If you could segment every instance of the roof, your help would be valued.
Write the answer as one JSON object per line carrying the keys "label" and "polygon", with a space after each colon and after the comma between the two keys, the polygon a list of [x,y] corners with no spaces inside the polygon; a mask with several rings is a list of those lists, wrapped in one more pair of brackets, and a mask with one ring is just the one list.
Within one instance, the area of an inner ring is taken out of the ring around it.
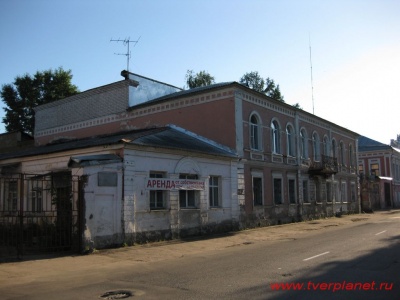
{"label": "roof", "polygon": [[184,90],[166,95],[155,99],[138,104],[134,106],[132,106],[128,109],[135,109],[141,106],[146,106],[155,103],[166,101],[170,99],[173,99],[190,95],[220,88],[222,88],[235,85],[239,85],[240,84],[234,81],[233,81],[231,82],[226,82],[218,83],[206,86],[200,87],[195,88],[187,90]]}
{"label": "roof", "polygon": [[173,125],[163,127],[142,129],[118,133],[118,134],[100,136],[51,144],[44,146],[35,147],[16,152],[0,154],[0,160],[31,156],[42,155],[70,150],[106,145],[119,144],[154,147],[155,148],[181,150],[212,155],[236,158],[237,156],[234,150],[181,128]]}
{"label": "roof", "polygon": [[267,98],[271,101],[273,101],[277,104],[289,107],[294,110],[301,111],[301,113],[305,114],[313,118],[315,118],[338,127],[356,136],[360,136],[359,134],[349,129],[310,113],[302,109],[294,107],[294,106],[287,103],[272,98],[264,94],[254,90],[245,85],[240,83],[236,81],[230,81],[228,82],[217,83],[209,85],[181,91],[173,93],[148,101],[137,104],[132,106],[127,109],[130,110],[134,110],[143,107],[155,104],[160,103],[173,99],[182,98],[180,97],[190,96],[213,90],[216,90],[229,87],[235,87],[246,90],[247,92],[256,94],[258,96]]}
{"label": "roof", "polygon": [[393,149],[390,145],[384,144],[375,140],[369,138],[364,136],[360,136],[358,140],[358,148],[360,152],[365,151],[387,150],[391,150]]}

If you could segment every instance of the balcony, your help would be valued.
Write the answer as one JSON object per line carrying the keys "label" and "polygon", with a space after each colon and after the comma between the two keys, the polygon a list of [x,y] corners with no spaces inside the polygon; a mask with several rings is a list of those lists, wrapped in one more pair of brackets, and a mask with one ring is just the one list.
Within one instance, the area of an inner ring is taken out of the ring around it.
{"label": "balcony", "polygon": [[311,175],[318,175],[327,177],[333,174],[339,173],[338,172],[338,165],[337,158],[332,157],[323,155],[321,155],[321,159],[320,161],[316,161],[312,160],[310,163],[310,168],[309,166],[308,173]]}

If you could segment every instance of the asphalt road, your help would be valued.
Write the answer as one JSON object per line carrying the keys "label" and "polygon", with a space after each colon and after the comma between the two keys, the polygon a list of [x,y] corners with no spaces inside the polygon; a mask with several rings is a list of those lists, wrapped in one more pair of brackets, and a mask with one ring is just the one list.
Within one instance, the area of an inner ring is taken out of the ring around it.
{"label": "asphalt road", "polygon": [[125,295],[132,295],[125,299],[324,299],[400,299],[400,211],[392,211],[365,215],[357,215],[244,231],[210,239],[158,244],[103,251],[91,255],[35,260],[0,265],[0,299],[120,299]]}

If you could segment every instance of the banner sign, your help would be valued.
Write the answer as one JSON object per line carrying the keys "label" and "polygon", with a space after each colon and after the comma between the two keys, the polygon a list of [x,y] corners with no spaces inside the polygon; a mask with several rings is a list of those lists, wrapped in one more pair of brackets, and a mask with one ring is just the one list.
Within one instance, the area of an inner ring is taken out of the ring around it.
{"label": "banner sign", "polygon": [[180,179],[158,178],[146,178],[146,189],[149,190],[204,190],[205,188],[205,182],[200,180],[190,179]]}

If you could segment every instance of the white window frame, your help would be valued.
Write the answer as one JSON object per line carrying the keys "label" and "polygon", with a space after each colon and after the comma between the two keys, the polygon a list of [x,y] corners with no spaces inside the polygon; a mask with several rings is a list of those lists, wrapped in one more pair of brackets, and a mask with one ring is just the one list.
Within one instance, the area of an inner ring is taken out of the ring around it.
{"label": "white window frame", "polygon": [[[165,190],[151,190],[149,194],[149,204],[150,210],[163,210],[167,209],[166,198],[167,200],[167,191]],[[165,172],[157,171],[150,171],[149,174],[149,178],[166,178],[166,174]],[[160,196],[161,197],[162,203],[162,205],[158,205],[158,201]],[[153,199],[151,198],[154,198],[154,205],[152,206]]]}
{"label": "white window frame", "polygon": [[313,157],[314,161],[320,161],[321,157],[320,152],[320,141],[319,136],[317,132],[313,132],[312,136],[313,152]]}
{"label": "white window frame", "polygon": [[308,158],[307,139],[307,133],[305,129],[303,127],[300,131],[300,149],[301,153],[300,154],[302,159],[306,159]]}
{"label": "white window frame", "polygon": [[[252,200],[253,206],[263,206],[264,204],[264,177],[262,172],[256,171],[252,171]],[[256,203],[255,192],[254,193],[255,188],[254,183],[254,179],[260,179],[261,183],[261,189],[260,191],[261,195],[260,197],[261,203]]]}
{"label": "white window frame", "polygon": [[[218,176],[210,175],[209,180],[209,205],[211,208],[220,207],[222,206],[221,199],[221,176]],[[214,193],[216,190],[216,198]],[[215,182],[216,179],[216,184]]]}
{"label": "white window frame", "polygon": [[[179,190],[179,207],[182,209],[194,209],[198,207],[199,200],[200,196],[200,191],[196,190]],[[193,179],[197,180],[199,175],[195,174],[188,174],[182,173],[180,174],[179,175],[179,179]],[[185,202],[183,206],[182,204],[182,196],[186,197],[184,198]],[[193,204],[192,206],[189,202],[193,197]]]}
{"label": "white window frame", "polygon": [[[260,116],[255,112],[253,112],[250,116],[249,122],[250,126],[250,148],[253,150],[261,151],[262,149],[262,124]],[[255,119],[256,123],[253,122],[253,118]]]}
{"label": "white window frame", "polygon": [[287,155],[293,157],[297,156],[296,155],[296,151],[295,134],[294,127],[290,124],[289,123],[286,127],[287,143]]}
{"label": "white window frame", "polygon": [[271,136],[272,152],[275,154],[281,154],[281,149],[280,140],[281,142],[280,133],[280,126],[278,121],[276,120],[272,120],[271,125]]}

